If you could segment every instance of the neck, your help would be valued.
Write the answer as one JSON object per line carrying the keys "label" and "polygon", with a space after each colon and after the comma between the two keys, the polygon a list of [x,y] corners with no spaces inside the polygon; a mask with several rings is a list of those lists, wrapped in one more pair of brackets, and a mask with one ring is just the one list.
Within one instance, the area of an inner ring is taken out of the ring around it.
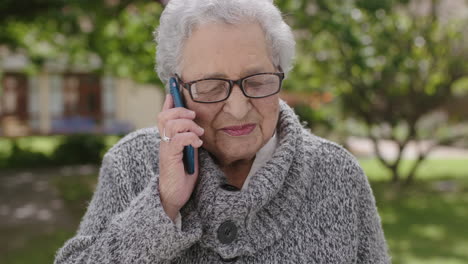
{"label": "neck", "polygon": [[239,160],[232,162],[223,164],[219,163],[220,168],[224,173],[227,179],[228,183],[229,184],[241,189],[249,173],[253,163],[255,156],[251,158],[243,160]]}

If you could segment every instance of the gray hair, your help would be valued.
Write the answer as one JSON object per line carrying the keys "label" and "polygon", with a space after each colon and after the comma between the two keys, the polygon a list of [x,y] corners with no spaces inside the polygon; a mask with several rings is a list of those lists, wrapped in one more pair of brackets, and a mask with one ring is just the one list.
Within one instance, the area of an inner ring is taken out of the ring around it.
{"label": "gray hair", "polygon": [[156,70],[162,82],[167,85],[169,78],[175,73],[180,74],[180,68],[182,60],[182,53],[185,41],[190,37],[192,31],[197,26],[210,22],[223,22],[229,24],[238,24],[248,22],[258,22],[265,33],[268,48],[272,61],[275,66],[280,66],[286,76],[291,69],[295,52],[295,41],[290,27],[285,23],[279,10],[272,2],[272,0],[171,0],[164,10],[160,18],[160,24],[154,33],[157,45],[156,60]]}

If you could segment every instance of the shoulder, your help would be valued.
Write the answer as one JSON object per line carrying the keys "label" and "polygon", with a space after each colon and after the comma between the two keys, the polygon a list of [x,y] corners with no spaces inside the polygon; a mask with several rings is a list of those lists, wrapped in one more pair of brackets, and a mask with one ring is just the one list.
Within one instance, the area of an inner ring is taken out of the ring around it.
{"label": "shoulder", "polygon": [[315,157],[325,161],[328,161],[332,160],[336,162],[346,162],[353,163],[358,166],[358,162],[355,156],[352,154],[344,147],[335,142],[329,140],[316,135],[312,133],[307,129],[303,129],[303,133],[304,143],[306,155]]}
{"label": "shoulder", "polygon": [[113,146],[108,150],[107,154],[117,155],[126,154],[137,152],[145,151],[149,148],[153,147],[158,149],[159,147],[160,136],[157,127],[149,127],[145,128],[139,129],[128,134],[121,139]]}
{"label": "shoulder", "polygon": [[100,177],[100,181],[105,182],[110,181],[117,182],[121,185],[132,189],[136,193],[140,192],[151,177],[159,172],[159,142],[160,140],[158,131],[156,127],[150,127],[137,130],[130,133],[117,142],[114,146],[110,148],[104,156],[101,167]]}
{"label": "shoulder", "polygon": [[105,155],[103,161],[103,165],[106,163],[112,163],[112,166],[117,166],[122,170],[130,171],[136,169],[141,170],[142,168],[149,169],[153,171],[157,171],[157,163],[159,159],[159,146],[160,138],[158,130],[156,127],[148,127],[131,132],[118,141],[115,145],[110,148]]}
{"label": "shoulder", "polygon": [[367,179],[356,157],[345,148],[338,144],[329,140],[319,137],[304,129],[304,145],[305,157],[311,162],[305,162],[309,165],[309,170],[313,175],[312,179],[315,183],[322,184],[331,191],[336,191],[339,189],[354,189],[359,185],[366,184]]}

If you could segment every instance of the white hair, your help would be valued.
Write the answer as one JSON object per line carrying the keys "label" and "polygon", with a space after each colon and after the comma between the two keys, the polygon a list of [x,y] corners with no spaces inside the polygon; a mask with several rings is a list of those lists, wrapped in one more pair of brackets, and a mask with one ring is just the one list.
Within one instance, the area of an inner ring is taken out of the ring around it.
{"label": "white hair", "polygon": [[211,22],[223,22],[229,24],[238,24],[248,22],[258,22],[265,33],[268,49],[274,66],[281,67],[286,76],[291,69],[293,60],[295,53],[295,41],[290,27],[285,23],[279,10],[272,2],[272,0],[171,0],[165,8],[161,15],[159,28],[156,29],[154,33],[157,45],[156,60],[156,70],[162,82],[167,85],[168,79],[176,73],[181,75],[180,68],[182,60],[182,54],[185,41],[190,37],[192,31],[197,26]]}

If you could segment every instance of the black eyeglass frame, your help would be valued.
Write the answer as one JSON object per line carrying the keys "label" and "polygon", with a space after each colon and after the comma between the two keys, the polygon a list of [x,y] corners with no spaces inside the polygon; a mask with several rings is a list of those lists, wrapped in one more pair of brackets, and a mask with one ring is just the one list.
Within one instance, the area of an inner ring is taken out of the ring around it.
{"label": "black eyeglass frame", "polygon": [[[183,82],[181,78],[176,74],[175,75],[179,84],[184,88],[188,90],[192,100],[199,103],[216,103],[224,101],[228,99],[232,91],[235,83],[239,86],[245,97],[257,99],[268,97],[280,92],[284,78],[285,77],[284,72],[264,72],[262,73],[258,73],[249,75],[244,77],[237,80],[233,80],[222,78],[205,78],[196,80],[189,82]],[[200,101],[194,99],[191,88],[191,84],[207,80],[214,80],[227,81],[230,86],[227,95],[224,99],[210,102]],[[277,91],[271,94],[264,96],[257,97],[255,96],[251,96],[247,95],[242,84],[245,79],[255,76],[259,75],[263,75],[265,74],[269,74],[278,76],[280,81]]]}

